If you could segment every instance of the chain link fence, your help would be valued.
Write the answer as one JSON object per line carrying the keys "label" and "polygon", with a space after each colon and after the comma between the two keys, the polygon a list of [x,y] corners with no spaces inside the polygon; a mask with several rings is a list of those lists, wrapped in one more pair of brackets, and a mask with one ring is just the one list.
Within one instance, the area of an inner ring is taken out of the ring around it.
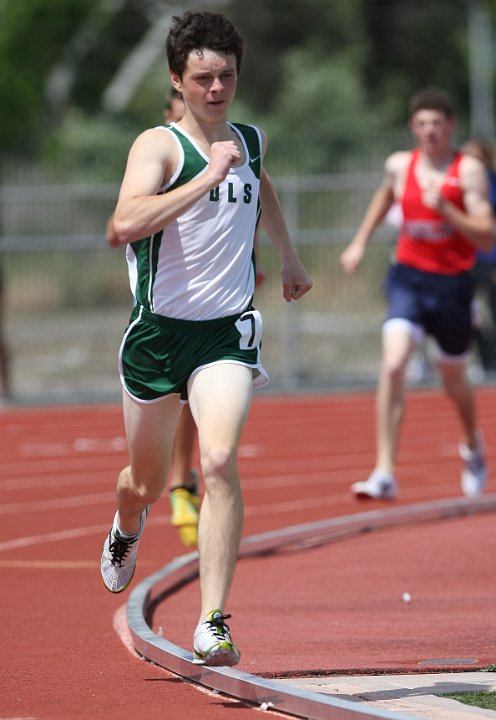
{"label": "chain link fence", "polygon": [[[5,290],[6,332],[11,354],[14,392],[19,402],[72,402],[118,398],[121,392],[116,365],[119,345],[126,326],[132,302],[123,248],[113,249],[106,245],[104,234],[105,223],[113,209],[118,190],[114,184],[54,184],[34,175],[29,183],[4,185],[1,191],[2,238],[0,242],[0,258],[3,268]],[[259,241],[259,264],[267,276],[263,285],[257,289],[255,303],[264,317],[263,360],[272,380],[266,392],[333,390],[375,386],[380,352],[380,330],[384,313],[383,281],[394,241],[395,230],[385,225],[377,231],[359,271],[351,277],[342,272],[338,256],[352,237],[381,175],[376,173],[349,173],[337,175],[273,178],[295,243],[314,282],[314,290],[298,302],[286,303],[282,297],[277,254],[263,234]]]}

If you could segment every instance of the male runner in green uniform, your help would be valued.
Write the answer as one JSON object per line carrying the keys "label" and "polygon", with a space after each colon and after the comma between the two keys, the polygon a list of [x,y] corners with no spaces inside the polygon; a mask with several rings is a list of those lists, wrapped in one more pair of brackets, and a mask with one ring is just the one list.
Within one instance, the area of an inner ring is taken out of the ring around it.
{"label": "male runner in green uniform", "polygon": [[224,15],[207,12],[188,12],[174,20],[166,42],[172,85],[184,96],[185,116],[170,128],[154,128],[140,135],[131,148],[115,215],[115,226],[120,242],[127,244],[130,279],[136,302],[120,351],[124,414],[131,464],[122,471],[117,482],[117,514],[103,550],[101,568],[104,583],[113,593],[125,590],[133,576],[138,545],[150,506],[162,495],[167,475],[175,429],[180,409],[179,399],[188,400],[198,429],[202,471],[205,487],[198,532],[201,602],[199,621],[193,640],[196,659],[211,665],[236,665],[240,654],[231,639],[223,613],[238,553],[243,519],[242,498],[237,468],[237,450],[241,432],[249,410],[253,388],[269,381],[260,359],[261,315],[251,304],[254,289],[253,240],[261,207],[261,224],[280,255],[283,296],[287,302],[302,297],[312,286],[291,242],[275,191],[262,165],[267,139],[257,127],[227,123],[227,114],[234,95],[243,53],[243,39]]}

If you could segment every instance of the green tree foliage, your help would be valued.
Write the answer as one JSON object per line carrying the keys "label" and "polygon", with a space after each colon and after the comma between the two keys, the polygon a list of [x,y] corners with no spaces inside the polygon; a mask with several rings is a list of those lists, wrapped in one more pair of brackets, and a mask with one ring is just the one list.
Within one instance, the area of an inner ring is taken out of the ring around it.
{"label": "green tree foliage", "polygon": [[233,0],[229,8],[229,15],[240,29],[246,39],[246,55],[242,72],[242,81],[243,96],[256,111],[268,113],[276,104],[278,89],[288,74],[286,54],[304,47],[317,64],[324,57],[338,57],[344,52],[358,67],[364,59],[367,49],[367,42],[363,32],[361,13],[362,0],[307,0],[303,2],[299,0],[252,0],[248,3],[241,0]]}
{"label": "green tree foliage", "polygon": [[265,123],[271,139],[271,161],[276,163],[277,172],[288,172],[288,159],[296,160],[302,171],[309,173],[327,172],[331,169],[340,167],[344,158],[361,153],[371,135],[375,135],[379,127],[378,118],[372,109],[368,108],[366,93],[360,81],[360,72],[356,71],[353,61],[344,53],[335,58],[327,57],[316,58],[313,50],[296,48],[285,55],[285,66],[287,71],[279,89],[273,111]]}
{"label": "green tree foliage", "polygon": [[429,85],[441,86],[452,95],[461,117],[467,118],[468,104],[467,38],[468,5],[473,0],[437,0],[433,3],[426,0],[368,0],[363,4],[364,19],[370,44],[370,62],[366,68],[365,81],[375,102],[394,94],[399,101],[390,107],[392,114],[390,121],[405,121],[408,98],[416,89]]}
{"label": "green tree foliage", "polygon": [[147,10],[150,3],[142,0],[126,0],[119,11],[112,15],[105,24],[98,39],[86,56],[84,71],[79,73],[75,85],[73,95],[73,103],[80,107],[91,113],[100,111],[101,95],[116,70],[136,43],[138,43],[150,25],[150,21]]}
{"label": "green tree foliage", "polygon": [[[288,171],[290,162],[310,173],[344,166],[355,154],[367,152],[379,139],[393,139],[405,125],[408,96],[424,84],[436,84],[448,90],[455,100],[460,123],[466,124],[469,116],[469,89],[467,20],[470,2],[486,2],[495,18],[496,0],[281,0],[223,0],[216,8],[228,14],[246,38],[246,52],[234,111],[238,118],[258,122],[270,132],[271,156],[277,169]],[[33,158],[49,151],[51,156],[62,155],[89,168],[107,162],[122,167],[122,149],[129,137],[159,120],[168,83],[165,47],[161,59],[153,64],[126,107],[113,116],[103,110],[102,95],[132,49],[141,41],[158,16],[170,11],[170,3],[162,0],[0,0],[0,143],[2,156],[22,153]]]}
{"label": "green tree foliage", "polygon": [[[240,83],[243,100],[256,112],[271,138],[271,163],[275,172],[287,172],[289,162],[297,163],[302,172],[326,172],[355,146],[363,130],[369,131],[374,121],[367,107],[367,96],[362,83],[369,47],[363,24],[362,0],[343,2],[339,0],[275,0],[269,3],[259,0],[249,2],[232,2],[230,13],[246,38],[247,52]],[[354,122],[351,130],[350,117]]]}
{"label": "green tree foliage", "polygon": [[35,152],[44,133],[49,130],[46,101],[44,94],[45,81],[51,68],[58,58],[68,36],[84,19],[96,0],[73,0],[69,3],[64,0],[3,0],[0,9],[0,104],[2,108],[0,115],[0,145],[3,154]]}

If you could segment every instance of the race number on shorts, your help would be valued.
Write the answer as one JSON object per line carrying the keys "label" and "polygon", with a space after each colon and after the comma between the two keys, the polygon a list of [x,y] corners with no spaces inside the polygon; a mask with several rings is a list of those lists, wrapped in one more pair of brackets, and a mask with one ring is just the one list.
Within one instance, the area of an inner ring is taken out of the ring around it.
{"label": "race number on shorts", "polygon": [[257,310],[248,310],[239,317],[235,324],[236,327],[241,336],[239,341],[240,349],[250,350],[256,348],[260,343],[262,332],[262,318],[260,312]]}

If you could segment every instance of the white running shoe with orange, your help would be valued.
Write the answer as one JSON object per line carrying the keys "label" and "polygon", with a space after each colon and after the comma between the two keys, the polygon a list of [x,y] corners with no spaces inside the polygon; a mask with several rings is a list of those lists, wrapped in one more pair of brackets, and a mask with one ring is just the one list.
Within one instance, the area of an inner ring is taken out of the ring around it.
{"label": "white running shoe with orange", "polygon": [[397,486],[396,481],[393,475],[377,469],[375,469],[366,481],[360,481],[352,484],[351,491],[357,499],[386,499],[391,500],[395,498],[397,494]]}

